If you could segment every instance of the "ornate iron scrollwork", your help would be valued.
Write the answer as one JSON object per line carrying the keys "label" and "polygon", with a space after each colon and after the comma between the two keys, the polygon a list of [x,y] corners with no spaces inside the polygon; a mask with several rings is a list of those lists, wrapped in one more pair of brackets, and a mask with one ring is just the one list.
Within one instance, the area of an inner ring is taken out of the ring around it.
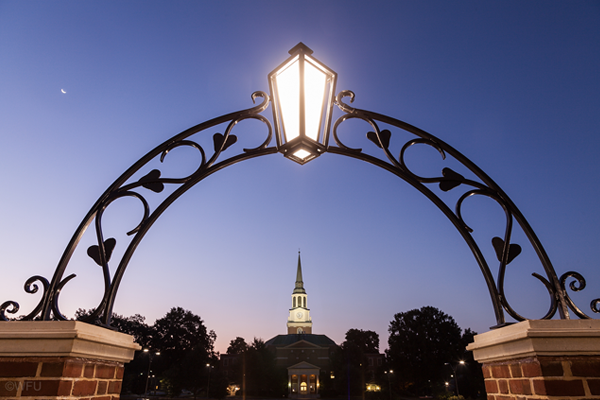
{"label": "ornate iron scrollwork", "polygon": [[[337,146],[329,145],[326,151],[363,160],[389,171],[412,185],[436,205],[454,225],[470,248],[484,276],[491,298],[498,327],[506,324],[504,311],[518,322],[525,319],[509,303],[503,290],[507,266],[521,254],[521,246],[511,242],[514,222],[518,223],[534,249],[546,273],[546,277],[532,273],[546,288],[550,298],[550,308],[541,319],[551,319],[558,311],[561,318],[569,318],[569,309],[580,318],[591,318],[576,306],[567,292],[567,280],[574,279],[568,286],[574,293],[585,288],[585,280],[578,272],[569,271],[558,278],[544,248],[520,211],[494,181],[462,154],[438,138],[409,124],[384,115],[351,107],[342,100],[348,96],[352,103],[356,95],[350,91],[341,91],[335,101],[344,114],[334,124],[332,134]],[[92,207],[81,223],[64,252],[51,281],[36,275],[27,280],[25,288],[26,293],[36,293],[39,288],[36,281],[43,286],[42,298],[32,312],[23,318],[29,320],[65,320],[58,307],[58,300],[61,289],[76,275],[63,276],[72,255],[89,225],[95,221],[96,243],[87,249],[88,256],[101,268],[104,281],[104,293],[100,302],[86,321],[109,327],[116,293],[125,270],[137,246],[158,217],[182,194],[211,174],[230,165],[248,159],[278,152],[278,147],[269,147],[272,136],[271,123],[260,113],[267,108],[270,100],[265,92],[256,92],[251,95],[254,102],[259,96],[264,100],[257,106],[210,120],[193,127],[164,142],[139,160],[111,185]],[[502,207],[506,219],[504,235],[491,238],[491,244],[499,264],[497,280],[493,277],[487,261],[472,234],[473,230],[461,216],[465,199],[474,196],[486,196]],[[137,198],[143,209],[142,219],[126,234],[132,237],[113,275],[108,267],[114,250],[118,244],[115,238],[104,238],[102,224],[103,212],[114,202],[125,197]],[[445,161],[448,154],[479,179],[467,179],[464,175],[448,167],[443,168],[439,176],[425,177],[414,173],[407,165],[405,154],[414,145],[425,145],[434,148]],[[192,173],[180,178],[165,177],[159,168],[149,169],[149,163],[157,157],[162,164],[169,152],[178,147],[190,147],[199,153],[198,166]],[[245,148],[228,158],[219,161],[223,153],[237,144],[237,136],[232,133],[232,128],[245,119],[255,119],[267,125],[268,134],[264,142],[251,149]],[[347,147],[339,138],[338,129],[343,122],[352,119],[366,121],[373,128],[366,133],[366,138],[384,153],[380,158],[366,153],[360,148]],[[203,146],[188,138],[224,123],[228,124],[224,133],[215,132],[212,137],[213,151],[209,158]],[[395,135],[388,129],[381,129],[380,124],[396,128],[417,136],[403,144],[397,158],[389,150]],[[454,210],[430,189],[431,184],[437,184],[442,193],[466,188],[454,206]],[[152,209],[147,196],[162,193],[167,185],[174,185],[176,189]],[[15,314],[20,309],[17,302],[7,301],[0,305],[0,320],[7,320],[6,313]],[[596,313],[600,312],[600,298],[591,301],[591,310]],[[138,180],[130,181],[137,172],[143,174]]]}
{"label": "ornate iron scrollwork", "polygon": [[[40,276],[34,276],[25,282],[25,292],[34,294],[38,291],[37,281],[43,286],[43,293],[39,303],[30,314],[22,318],[26,320],[67,320],[59,308],[59,296],[62,289],[76,275],[72,274],[63,279],[66,268],[85,231],[94,220],[97,243],[87,248],[87,255],[101,268],[104,281],[104,292],[101,300],[92,313],[84,318],[84,321],[106,326],[110,325],[113,306],[117,291],[124,272],[135,249],[151,226],[167,207],[189,189],[209,175],[227,166],[243,160],[277,152],[276,147],[268,147],[273,134],[271,122],[259,113],[267,109],[270,99],[266,93],[258,91],[252,94],[253,103],[259,97],[264,100],[255,107],[218,117],[193,127],[173,137],[157,147],[139,160],[110,186],[92,207],[78,228],[64,252],[51,282]],[[143,215],[138,224],[126,233],[132,238],[121,258],[117,262],[116,271],[112,275],[109,266],[114,249],[118,244],[115,238],[104,238],[102,221],[105,210],[113,203],[125,197],[137,199],[143,208]],[[129,182],[135,174],[142,172],[157,157],[162,164],[170,151],[179,147],[189,147],[195,149],[199,155],[198,167],[190,174],[180,178],[164,177],[159,169],[154,168],[135,181]],[[233,128],[245,119],[255,119],[265,124],[268,129],[266,139],[255,148],[245,148],[228,158],[221,160],[223,153],[228,150],[237,143],[237,136],[232,133]],[[217,132],[212,135],[213,153],[207,160],[207,151],[198,143],[189,139],[192,136],[227,122],[224,133]],[[162,193],[167,185],[174,185],[178,187],[152,210],[147,197]],[[0,305],[0,320],[8,321],[6,313],[15,314],[19,311],[19,304],[14,301],[7,301]]]}
{"label": "ornate iron scrollwork", "polygon": [[[585,286],[585,279],[577,272],[567,272],[559,279],[543,247],[532,229],[520,211],[496,183],[472,162],[456,150],[438,138],[409,124],[384,115],[351,107],[342,100],[347,97],[353,102],[355,97],[352,91],[342,91],[337,95],[336,102],[340,109],[345,112],[335,123],[333,129],[333,136],[338,147],[330,147],[328,151],[360,159],[382,167],[402,178],[423,193],[447,216],[464,238],[474,255],[486,280],[496,315],[497,327],[505,325],[504,311],[517,321],[526,320],[510,304],[505,294],[504,285],[507,266],[521,253],[521,246],[511,242],[514,220],[518,223],[535,250],[546,273],[546,278],[536,273],[531,274],[543,283],[549,294],[550,300],[550,308],[541,319],[550,319],[559,311],[561,318],[569,318],[569,309],[580,318],[591,318],[575,305],[566,290],[566,280],[573,277],[577,280],[570,283],[569,288],[574,292],[582,290]],[[493,200],[503,209],[506,219],[504,237],[492,237],[491,243],[499,263],[497,280],[494,278],[479,246],[471,234],[473,230],[465,221],[462,215],[463,201],[472,196],[485,196]],[[445,161],[447,153],[481,181],[467,179],[461,174],[447,167],[443,168],[439,177],[423,177],[411,171],[406,162],[405,155],[409,148],[419,144],[433,147]],[[339,138],[338,129],[341,123],[351,119],[360,119],[368,123],[374,130],[366,132],[366,138],[382,150],[387,162],[364,153],[362,149],[349,147],[343,144]],[[389,150],[392,137],[390,130],[380,128],[379,122],[418,136],[408,141],[402,147],[399,155],[396,159]],[[455,212],[425,184],[439,184],[440,191],[447,192],[463,186],[468,188],[459,198],[455,206]],[[596,313],[600,312],[600,299],[596,299],[591,302],[591,310]]]}

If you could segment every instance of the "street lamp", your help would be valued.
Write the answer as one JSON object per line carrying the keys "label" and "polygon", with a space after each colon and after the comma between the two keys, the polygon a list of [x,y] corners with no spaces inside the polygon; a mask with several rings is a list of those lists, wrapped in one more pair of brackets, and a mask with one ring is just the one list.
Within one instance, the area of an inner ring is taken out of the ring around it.
{"label": "street lamp", "polygon": [[[460,397],[458,382],[456,371],[456,367],[449,363],[445,363],[445,365],[449,365],[453,372],[453,376],[455,383],[456,391],[456,395]],[[461,360],[459,361],[459,365],[464,365],[465,363],[465,361]],[[448,382],[446,382],[446,387],[448,387]]]}
{"label": "street lamp", "polygon": [[208,400],[209,396],[210,378],[210,375],[211,369],[215,367],[213,367],[208,363],[207,362],[206,366],[208,369],[208,379],[207,386],[206,397]]}
{"label": "street lamp", "polygon": [[146,348],[142,350],[144,353],[148,353],[149,357],[149,361],[148,366],[146,383],[145,388],[145,392],[143,393],[147,394],[148,392],[148,386],[151,368],[151,364],[153,359],[153,356],[156,355],[156,356],[160,355],[160,351],[159,353],[158,351],[153,354],[149,351],[150,350]]}
{"label": "street lamp", "polygon": [[385,371],[385,375],[386,374],[388,378],[389,390],[390,396],[390,400],[392,400],[391,382],[390,377],[393,372],[393,370],[388,370],[390,371]]}
{"label": "street lamp", "polygon": [[308,162],[326,151],[328,144],[328,135],[331,123],[337,74],[312,56],[313,51],[301,42],[289,51],[290,57],[268,75],[273,105],[273,113],[278,150],[286,157],[301,164]]}

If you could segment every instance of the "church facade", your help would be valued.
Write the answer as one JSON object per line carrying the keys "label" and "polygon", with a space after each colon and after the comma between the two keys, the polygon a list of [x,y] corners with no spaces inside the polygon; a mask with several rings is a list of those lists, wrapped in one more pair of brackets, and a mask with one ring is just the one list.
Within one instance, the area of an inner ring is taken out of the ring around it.
{"label": "church facade", "polygon": [[[359,379],[364,393],[381,391],[381,381],[386,381],[381,377],[386,355],[377,352],[362,354],[363,360],[359,366],[354,365],[355,371],[351,378],[349,368],[346,375],[345,365],[341,366],[341,349],[334,341],[324,334],[314,333],[313,324],[310,312],[307,292],[304,286],[302,266],[300,252],[298,254],[295,283],[291,295],[286,324],[286,332],[275,336],[264,342],[264,349],[268,350],[269,366],[274,361],[278,371],[277,381],[273,381],[273,386],[277,385],[277,397],[284,394],[283,379],[287,371],[287,397],[307,399],[320,397],[321,389],[328,395],[344,392],[350,388],[350,379],[356,385]],[[245,354],[222,354],[220,360],[222,369],[231,386],[245,392],[246,384]],[[356,377],[356,371],[360,366],[360,378]],[[344,377],[336,377],[336,371]]]}
{"label": "church facade", "polygon": [[275,354],[277,366],[286,368],[288,372],[288,397],[318,397],[320,384],[319,379],[321,371],[327,372],[330,368],[330,356],[337,346],[335,342],[325,335],[313,333],[312,321],[307,301],[308,296],[304,287],[300,254],[298,252],[298,260],[295,285],[291,297],[291,303],[287,323],[287,334],[278,335],[265,342],[265,346]]}

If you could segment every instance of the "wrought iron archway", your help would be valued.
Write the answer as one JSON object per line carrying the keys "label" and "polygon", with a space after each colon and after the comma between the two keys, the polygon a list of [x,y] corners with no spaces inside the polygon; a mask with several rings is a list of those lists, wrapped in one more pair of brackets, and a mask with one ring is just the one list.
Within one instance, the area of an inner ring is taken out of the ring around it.
{"label": "wrought iron archway", "polygon": [[[532,273],[547,289],[550,300],[549,310],[540,319],[552,319],[558,310],[560,318],[569,319],[569,309],[579,318],[590,318],[572,300],[567,291],[567,281],[571,280],[568,286],[572,291],[579,291],[585,288],[585,280],[581,274],[570,270],[558,277],[541,243],[523,215],[501,188],[477,166],[455,149],[438,138],[422,130],[397,119],[373,112],[354,108],[343,101],[347,96],[353,103],[355,95],[350,91],[342,91],[337,95],[335,103],[344,113],[333,125],[332,133],[336,145],[327,144],[326,152],[347,156],[371,163],[392,173],[410,184],[435,204],[452,223],[470,248],[484,276],[491,298],[497,324],[494,328],[506,325],[505,312],[517,321],[526,320],[509,303],[505,295],[504,282],[507,265],[521,253],[521,247],[511,242],[514,221],[520,226],[537,254],[546,275]],[[83,219],[66,248],[50,281],[38,274],[25,281],[24,289],[28,293],[37,293],[40,284],[43,290],[40,302],[23,320],[67,320],[58,307],[59,296],[64,286],[74,278],[75,274],[64,276],[72,256],[87,228],[94,221],[97,244],[87,248],[87,255],[103,269],[104,291],[101,302],[84,321],[110,327],[112,312],[119,285],[130,260],[140,242],[156,220],[178,198],[205,178],[226,167],[248,159],[281,152],[279,144],[272,145],[273,128],[270,121],[261,114],[269,106],[270,98],[266,93],[259,91],[252,94],[252,101],[262,97],[262,102],[257,106],[211,119],[177,134],[148,153],[128,169],[103,193]],[[490,239],[499,264],[497,278],[495,279],[484,256],[469,227],[462,217],[463,200],[472,196],[485,196],[495,201],[504,211],[506,224],[503,236]],[[114,238],[104,238],[102,227],[103,213],[113,202],[124,197],[136,198],[143,206],[143,218],[136,227],[127,233],[132,238],[117,265],[115,273],[111,275],[109,265],[116,242]],[[467,179],[460,173],[446,167],[438,177],[422,177],[411,171],[405,161],[406,150],[415,145],[430,146],[438,151],[444,160],[448,154],[480,180]],[[181,146],[195,148],[200,158],[199,167],[188,176],[177,178],[163,177],[159,169],[148,170],[151,161],[158,159],[162,162],[170,151]],[[357,118],[368,123],[372,128],[365,137],[379,149],[381,158],[365,153],[361,148],[349,148],[340,140],[338,129],[343,122]],[[223,155],[235,148],[238,137],[231,132],[237,124],[250,118],[264,123],[267,129],[266,139],[255,148],[242,148],[228,158]],[[204,148],[189,137],[226,123],[225,133],[213,133],[213,153],[209,156]],[[404,143],[397,158],[389,151],[394,135],[389,129],[380,129],[383,125],[407,132],[415,137]],[[437,184],[442,192],[464,189],[453,210],[432,189]],[[152,210],[146,197],[163,192],[165,185],[174,185],[175,189]],[[16,301],[6,301],[0,307],[0,320],[9,321],[5,313],[16,314],[20,308]],[[600,298],[592,300],[590,307],[593,312],[600,313]],[[132,176],[141,173],[142,177],[133,181]]]}

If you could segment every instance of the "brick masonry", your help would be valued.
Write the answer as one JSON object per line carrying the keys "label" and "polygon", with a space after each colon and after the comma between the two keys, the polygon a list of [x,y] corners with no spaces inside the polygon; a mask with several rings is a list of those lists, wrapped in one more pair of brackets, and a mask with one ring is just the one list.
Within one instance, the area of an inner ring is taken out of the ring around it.
{"label": "brick masonry", "polygon": [[488,400],[535,400],[539,399],[582,400],[600,399],[600,356],[571,356],[567,357],[535,356],[532,357],[485,363],[483,369]]}
{"label": "brick masonry", "polygon": [[59,399],[119,400],[124,366],[121,362],[69,357],[45,357],[41,358],[27,357],[0,357],[0,399]]}

